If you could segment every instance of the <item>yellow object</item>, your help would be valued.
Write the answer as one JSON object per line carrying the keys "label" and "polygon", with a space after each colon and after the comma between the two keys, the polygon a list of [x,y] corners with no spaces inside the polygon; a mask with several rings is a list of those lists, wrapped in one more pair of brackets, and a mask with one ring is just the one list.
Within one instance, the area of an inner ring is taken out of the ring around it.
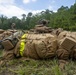
{"label": "yellow object", "polygon": [[23,52],[25,48],[25,39],[27,35],[28,34],[24,34],[21,38],[22,39],[20,45],[20,55],[23,56]]}
{"label": "yellow object", "polygon": [[25,39],[28,34],[24,34],[21,38],[21,39]]}

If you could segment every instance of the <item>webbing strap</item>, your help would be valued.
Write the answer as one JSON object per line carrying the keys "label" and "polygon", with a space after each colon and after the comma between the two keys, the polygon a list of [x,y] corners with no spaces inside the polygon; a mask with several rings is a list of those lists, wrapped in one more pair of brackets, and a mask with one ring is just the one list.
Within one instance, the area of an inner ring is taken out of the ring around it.
{"label": "webbing strap", "polygon": [[28,34],[24,34],[21,38],[22,39],[26,39],[26,38]]}
{"label": "webbing strap", "polygon": [[21,38],[20,49],[20,55],[23,56],[23,54],[25,47],[25,43],[26,45],[25,40],[27,36],[27,34],[24,34]]}

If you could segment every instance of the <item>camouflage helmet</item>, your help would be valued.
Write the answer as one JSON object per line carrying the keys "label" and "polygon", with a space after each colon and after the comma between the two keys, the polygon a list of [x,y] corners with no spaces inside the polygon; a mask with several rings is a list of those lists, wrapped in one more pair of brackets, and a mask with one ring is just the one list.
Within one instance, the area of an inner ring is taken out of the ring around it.
{"label": "camouflage helmet", "polygon": [[46,25],[50,22],[48,21],[50,20],[42,19],[40,21],[39,19],[39,24]]}

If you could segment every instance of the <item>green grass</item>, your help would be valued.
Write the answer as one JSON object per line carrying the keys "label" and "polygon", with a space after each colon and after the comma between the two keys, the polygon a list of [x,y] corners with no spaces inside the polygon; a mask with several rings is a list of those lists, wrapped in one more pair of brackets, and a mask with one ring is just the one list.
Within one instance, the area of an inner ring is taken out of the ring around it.
{"label": "green grass", "polygon": [[58,64],[58,60],[57,59],[49,60],[51,59],[43,60],[37,60],[29,59],[31,60],[21,59],[15,59],[11,60],[7,60],[9,61],[6,60],[3,64],[4,65],[0,65],[0,75],[76,75],[76,62],[74,61],[69,60],[69,62],[66,66],[65,64],[65,68],[63,70],[59,68]]}
{"label": "green grass", "polygon": [[0,70],[0,75],[76,75],[76,62],[70,61],[70,63],[66,65],[64,69],[62,70],[59,68],[58,63],[57,61],[59,61],[55,59],[51,60],[31,60],[33,59],[29,60],[23,60],[13,59],[15,60],[6,61],[6,63],[4,65],[0,66],[1,67]]}

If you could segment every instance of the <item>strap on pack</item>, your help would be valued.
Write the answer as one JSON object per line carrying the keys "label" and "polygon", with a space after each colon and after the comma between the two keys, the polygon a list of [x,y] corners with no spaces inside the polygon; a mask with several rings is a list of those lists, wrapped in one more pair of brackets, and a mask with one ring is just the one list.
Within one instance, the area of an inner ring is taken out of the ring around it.
{"label": "strap on pack", "polygon": [[24,42],[27,40],[25,40],[28,34],[24,34],[21,38],[20,49],[20,55],[23,56],[23,54],[25,47],[26,43]]}

